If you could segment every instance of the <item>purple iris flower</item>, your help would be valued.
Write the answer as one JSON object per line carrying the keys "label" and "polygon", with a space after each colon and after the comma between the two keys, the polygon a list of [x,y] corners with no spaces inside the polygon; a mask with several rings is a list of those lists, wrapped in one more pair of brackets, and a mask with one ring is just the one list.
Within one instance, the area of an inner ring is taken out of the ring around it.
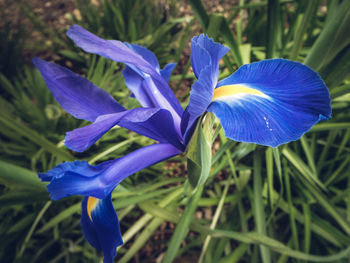
{"label": "purple iris flower", "polygon": [[149,166],[184,152],[190,140],[199,117],[208,111],[214,113],[219,119],[227,137],[237,141],[255,143],[274,147],[299,138],[320,120],[330,118],[331,112],[329,93],[321,78],[313,70],[299,63],[282,59],[271,59],[242,66],[231,76],[218,82],[219,70],[219,62],[229,49],[204,35],[192,39],[191,63],[197,80],[192,87],[189,104],[184,112],[168,84],[169,77],[176,64],[169,64],[161,70],[156,56],[144,47],[115,40],[104,40],[74,24],[67,33],[68,37],[84,50],[126,64],[123,74],[127,86],[143,107],[127,110],[117,102],[106,92],[82,77],[61,66],[35,58],[32,60],[41,73],[48,87],[61,106],[74,117],[92,122],[92,124],[66,133],[65,145],[72,150],[79,152],[86,150],[114,126],[118,125],[153,139],[159,143],[144,147],[122,157],[93,166],[84,161],[66,162],[59,165],[47,172],[39,174],[41,180],[50,182],[47,187],[52,199],[57,200],[70,195],[83,195],[81,224],[85,237],[91,245],[104,252],[104,262],[112,262],[116,254],[116,247],[123,243],[120,232],[118,218],[112,204],[111,193],[116,186],[127,177]]}

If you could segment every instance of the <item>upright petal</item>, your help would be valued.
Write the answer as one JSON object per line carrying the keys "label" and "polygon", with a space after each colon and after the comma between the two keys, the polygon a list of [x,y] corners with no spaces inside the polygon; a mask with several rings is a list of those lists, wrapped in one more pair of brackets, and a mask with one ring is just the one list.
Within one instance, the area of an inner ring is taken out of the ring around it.
{"label": "upright petal", "polygon": [[215,42],[210,38],[203,34],[198,37],[194,37],[191,42],[191,62],[194,73],[198,80],[192,87],[189,104],[185,112],[186,116],[183,116],[181,126],[185,144],[188,142],[197,120],[199,116],[203,114],[207,109],[213,98],[213,93],[218,81],[219,60],[228,52],[229,48]]}
{"label": "upright petal", "polygon": [[83,119],[90,121],[94,121],[100,115],[124,111],[125,109],[113,99],[111,95],[96,86],[86,79],[61,66],[48,62],[42,60],[34,57],[33,62],[41,73],[48,87],[59,104],[69,113],[76,118]]}
{"label": "upright petal", "polygon": [[123,244],[120,229],[118,217],[112,203],[111,194],[109,194],[106,198],[102,199],[98,199],[94,197],[88,196],[84,197],[82,203],[82,207],[81,224],[84,235],[87,241],[95,248],[99,251],[103,251],[104,256],[103,263],[112,263],[116,255],[116,248]]}
{"label": "upright petal", "polygon": [[84,151],[92,145],[110,129],[114,126],[118,125],[134,131],[138,133],[151,138],[160,142],[172,144],[180,150],[184,150],[179,137],[175,130],[173,120],[171,115],[167,110],[156,108],[138,108],[117,113],[104,115],[99,116],[93,124],[80,128],[74,130],[66,134],[65,145],[69,148],[75,151],[80,152]]}
{"label": "upright petal", "polygon": [[132,69],[127,66],[123,69],[122,73],[124,77],[125,81],[125,83],[128,88],[132,93],[133,97],[135,97],[141,105],[141,106],[146,107],[150,107],[150,108],[154,107],[154,102],[153,104],[152,96],[149,95],[148,89],[143,86],[145,80],[143,76],[136,72]]}
{"label": "upright petal", "polygon": [[205,69],[209,64],[211,68],[210,75],[213,80],[214,88],[216,85],[218,78],[219,62],[222,57],[229,51],[229,48],[219,43],[214,42],[211,38],[203,34],[198,37],[196,36],[192,38],[191,45],[191,62],[193,70],[198,80],[203,69]]}
{"label": "upright petal", "polygon": [[[143,57],[146,53],[138,47],[132,49],[120,41],[114,40],[108,41],[100,38],[77,25],[73,25],[68,31],[67,34],[76,44],[87,52],[98,54],[115,61],[124,63],[138,72],[146,73],[151,77],[156,89],[156,93],[153,89],[153,86],[149,89],[147,89],[148,95],[150,97],[155,101],[159,102],[158,104],[172,113],[175,123],[180,123],[180,118],[183,111],[180,104],[166,82],[153,65],[153,58],[150,64]],[[141,55],[135,52],[141,52]],[[148,86],[144,87],[148,88]]]}
{"label": "upright petal", "polygon": [[70,195],[77,195],[92,196],[100,199],[104,199],[119,183],[127,177],[147,167],[176,155],[182,152],[170,144],[161,143],[148,146],[137,150],[125,156],[115,160],[102,163],[96,166],[89,165],[86,161],[79,161],[62,163],[46,173],[38,174],[43,181],[50,181],[47,188],[53,200],[57,200]]}
{"label": "upright petal", "polygon": [[[134,95],[143,107],[154,107],[159,106],[166,105],[155,100],[152,94],[157,93],[158,87],[156,91],[153,86],[147,86],[147,82],[144,80],[151,77],[151,75],[145,73],[136,66],[129,64],[123,71],[123,75],[125,79],[127,87],[132,91]],[[157,73],[159,73],[168,84],[168,82],[172,71],[176,65],[176,63],[172,63],[168,64],[161,70],[157,59],[155,55],[150,51],[146,48],[138,45],[133,44],[125,43],[127,46],[153,66]],[[173,93],[168,85],[168,93]]]}
{"label": "upright petal", "polygon": [[219,118],[227,137],[237,141],[255,143],[274,147],[299,138],[315,124],[321,120],[330,118],[331,110],[329,93],[327,88],[318,74],[308,67],[300,63],[281,59],[271,59],[242,66],[232,75],[218,84],[218,88],[214,92],[214,99],[208,110],[212,112]]}
{"label": "upright petal", "polygon": [[167,83],[168,83],[172,72],[176,66],[176,63],[171,63],[167,64],[162,70],[160,70],[161,77],[162,76]]}
{"label": "upright petal", "polygon": [[188,142],[194,129],[197,119],[206,111],[212,100],[214,92],[214,87],[213,80],[210,75],[211,69],[210,65],[209,65],[202,69],[198,79],[192,86],[192,89],[190,93],[190,100],[185,112],[181,123],[184,140],[185,146]]}

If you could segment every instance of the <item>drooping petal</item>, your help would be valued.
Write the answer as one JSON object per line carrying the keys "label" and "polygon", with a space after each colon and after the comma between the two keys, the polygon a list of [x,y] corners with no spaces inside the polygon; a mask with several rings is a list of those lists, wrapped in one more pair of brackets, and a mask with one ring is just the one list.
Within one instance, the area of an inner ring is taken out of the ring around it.
{"label": "drooping petal", "polygon": [[171,114],[167,110],[163,109],[146,109],[144,113],[148,112],[144,116],[140,116],[138,112],[135,111],[121,119],[118,125],[143,135],[160,142],[161,143],[167,143],[171,144],[175,147],[181,151],[184,151],[184,146],[181,141],[178,131],[179,127],[175,127]]}
{"label": "drooping petal", "polygon": [[126,63],[130,63],[132,65],[137,65],[143,71],[149,74],[153,74],[155,70],[153,66],[146,61],[139,55],[134,52],[123,43],[119,41],[115,40],[111,41],[107,41],[100,38],[81,27],[77,25],[73,25],[67,32],[67,36],[74,41],[75,44],[80,47],[87,52],[92,53],[98,54],[118,62]]}
{"label": "drooping petal", "polygon": [[38,58],[34,58],[33,62],[41,73],[48,87],[59,104],[69,113],[76,118],[83,119],[90,121],[94,121],[100,115],[101,115],[123,111],[126,109],[115,101],[110,94],[99,88],[89,81],[65,68],[56,64],[44,61]]}
{"label": "drooping petal", "polygon": [[69,148],[75,151],[80,152],[84,151],[92,145],[110,129],[114,126],[118,125],[134,131],[138,133],[151,138],[160,142],[170,143],[179,149],[183,151],[183,146],[178,135],[175,130],[171,114],[167,110],[156,108],[137,108],[132,110],[124,111],[119,113],[103,115],[99,116],[93,124],[80,128],[74,130],[66,134],[65,145]]}
{"label": "drooping petal", "polygon": [[179,125],[181,116],[183,111],[180,104],[164,79],[157,71],[152,64],[146,61],[142,56],[146,54],[144,52],[140,55],[123,43],[116,40],[110,40],[108,41],[100,38],[79,26],[74,24],[67,32],[68,37],[72,39],[75,43],[77,45],[87,52],[98,54],[115,61],[124,63],[134,70],[147,74],[151,77],[153,85],[148,90],[148,86],[145,86],[149,97],[154,101],[158,104],[151,107],[161,106],[159,107],[169,110],[173,116],[175,123]]}
{"label": "drooping petal", "polygon": [[47,187],[51,199],[56,200],[72,195],[77,195],[92,196],[101,199],[105,198],[119,183],[127,177],[147,167],[176,155],[182,152],[170,144],[160,143],[141,148],[125,156],[115,160],[102,163],[96,166],[89,165],[86,161],[79,161],[62,163],[46,173],[38,174],[43,181],[50,181]]}
{"label": "drooping petal", "polygon": [[103,263],[112,263],[116,255],[116,248],[124,243],[121,236],[119,222],[117,214],[112,204],[111,193],[106,198],[102,199],[98,199],[94,197],[88,196],[84,197],[82,203],[82,207],[81,224],[84,236],[89,243],[95,248],[99,251],[103,251],[104,256]]}
{"label": "drooping petal", "polygon": [[214,92],[213,103],[209,106],[208,111],[212,112],[219,118],[227,137],[237,141],[255,143],[274,147],[299,138],[315,124],[320,120],[330,118],[331,114],[330,98],[328,90],[319,75],[308,67],[300,63],[281,59],[271,59],[242,66],[232,75],[218,84],[218,88]]}

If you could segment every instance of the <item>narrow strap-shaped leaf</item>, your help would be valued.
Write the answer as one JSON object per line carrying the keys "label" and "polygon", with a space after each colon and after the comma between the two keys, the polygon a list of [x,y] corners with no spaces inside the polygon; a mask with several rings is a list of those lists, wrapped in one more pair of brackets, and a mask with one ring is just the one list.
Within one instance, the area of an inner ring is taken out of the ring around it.
{"label": "narrow strap-shaped leaf", "polygon": [[[210,235],[215,238],[223,238],[223,237],[232,239],[250,244],[259,244],[264,245],[268,247],[272,250],[281,254],[286,255],[290,257],[314,262],[335,262],[350,255],[350,245],[343,250],[335,254],[329,255],[324,255],[320,256],[304,253],[290,248],[279,241],[266,236],[255,232],[244,233],[214,229],[210,229],[208,226],[203,226],[193,221],[190,226],[192,230],[198,232],[202,234]],[[178,223],[180,219],[179,215],[175,212],[172,212],[166,209],[154,206],[146,211],[151,214],[173,223]]]}
{"label": "narrow strap-shaped leaf", "polygon": [[[262,166],[260,153],[256,150],[254,153],[254,179],[253,183],[254,195],[254,207],[253,205],[254,212],[254,216],[256,227],[258,233],[266,235],[266,226],[264,206],[262,198],[262,178],[261,170]],[[271,254],[269,250],[266,246],[260,245],[261,258],[263,263],[267,263],[271,262]]]}
{"label": "narrow strap-shaped leaf", "polygon": [[193,216],[195,212],[200,198],[203,190],[203,186],[197,188],[195,193],[191,196],[185,209],[173,234],[171,240],[164,258],[162,262],[165,263],[171,263],[176,257],[178,251],[183,240],[187,234],[190,228],[190,225],[193,219]]}

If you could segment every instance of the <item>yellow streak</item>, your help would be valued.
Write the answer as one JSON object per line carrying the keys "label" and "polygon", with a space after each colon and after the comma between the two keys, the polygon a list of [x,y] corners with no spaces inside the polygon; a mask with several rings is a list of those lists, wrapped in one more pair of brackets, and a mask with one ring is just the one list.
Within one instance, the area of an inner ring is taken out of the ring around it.
{"label": "yellow streak", "polygon": [[91,211],[96,208],[97,204],[99,199],[90,196],[88,199],[87,204],[87,212],[89,217],[91,221],[93,221],[91,215]]}
{"label": "yellow streak", "polygon": [[242,85],[238,84],[234,84],[236,85],[230,85],[222,86],[218,88],[215,89],[214,92],[213,100],[220,98],[220,97],[231,96],[238,94],[245,94],[260,95],[264,95],[263,93],[258,90]]}

